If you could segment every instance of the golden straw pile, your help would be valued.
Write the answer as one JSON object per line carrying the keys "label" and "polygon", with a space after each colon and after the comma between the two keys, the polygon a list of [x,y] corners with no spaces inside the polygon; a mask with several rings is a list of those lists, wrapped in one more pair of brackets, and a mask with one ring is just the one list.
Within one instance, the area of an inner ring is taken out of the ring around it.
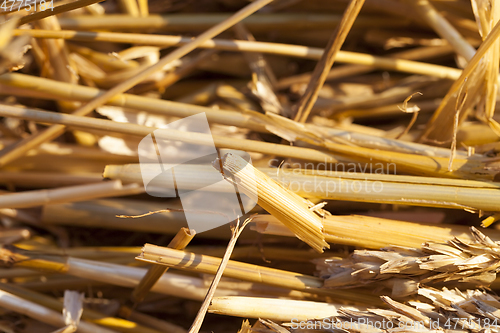
{"label": "golden straw pile", "polygon": [[179,333],[218,332],[338,332],[361,333],[423,332],[500,332],[500,224],[495,224],[500,218],[500,117],[497,111],[500,53],[500,0],[104,0],[0,0],[0,332]]}

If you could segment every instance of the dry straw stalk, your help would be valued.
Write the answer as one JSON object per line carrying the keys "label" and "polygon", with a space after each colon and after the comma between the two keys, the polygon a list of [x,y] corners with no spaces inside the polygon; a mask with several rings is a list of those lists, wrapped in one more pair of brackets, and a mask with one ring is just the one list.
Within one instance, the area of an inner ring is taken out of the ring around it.
{"label": "dry straw stalk", "polygon": [[257,204],[277,218],[295,234],[300,239],[319,252],[323,252],[323,248],[329,248],[322,233],[323,229],[321,218],[314,212],[310,210],[308,204],[300,197],[289,191],[258,170],[239,156],[229,153],[221,158],[220,165],[217,160],[214,165],[228,181],[232,182],[246,194],[251,198],[257,198]]}
{"label": "dry straw stalk", "polygon": [[290,321],[294,319],[298,321],[306,321],[309,319],[330,317],[339,315],[338,311],[343,305],[329,303],[319,302],[290,300],[267,298],[243,297],[234,296],[230,297],[217,297],[213,299],[209,309],[209,313],[247,318],[264,318],[277,321]]}
{"label": "dry straw stalk", "polygon": [[[230,260],[224,272],[224,276],[251,282],[268,284],[268,285],[298,290],[321,295],[336,297],[355,302],[377,303],[377,299],[369,295],[362,295],[356,292],[336,291],[322,290],[323,280],[319,278],[303,274],[281,270]],[[156,246],[151,244],[146,243],[140,256],[136,258],[138,260],[166,265],[174,268],[203,273],[215,274],[222,259],[203,255]]]}
{"label": "dry straw stalk", "polygon": [[[217,110],[210,108],[171,101],[151,98],[129,94],[117,94],[107,102],[107,105],[117,106],[144,111],[156,114],[161,114],[179,117],[187,117],[201,112],[205,112],[209,122],[213,123],[217,123],[260,131],[266,131],[263,125],[257,122],[250,116],[243,113],[229,110]],[[8,73],[0,76],[0,83],[13,87],[24,88],[27,93],[35,91],[42,92],[46,97],[50,98],[75,100],[85,102],[94,98],[105,92],[96,88],[77,85],[71,85],[53,80],[16,73]]]}
{"label": "dry straw stalk", "polygon": [[[7,309],[23,314],[40,321],[59,328],[67,326],[64,319],[63,314],[24,299],[2,290],[0,290],[0,306]],[[100,326],[83,321],[81,321],[78,326],[78,331],[84,333],[116,333],[117,331],[101,327]]]}
{"label": "dry straw stalk", "polygon": [[[293,158],[298,158],[322,162],[333,163],[337,161],[334,155],[317,149],[297,147],[270,143],[259,141],[226,137],[222,136],[197,133],[186,132],[174,130],[158,132],[157,138],[171,140],[180,141],[203,145],[214,145],[219,148],[226,148],[257,152]],[[0,105],[0,115],[37,121],[43,123],[59,123],[80,128],[127,134],[140,137],[144,137],[149,134],[157,128],[128,123],[119,123],[107,120],[76,116],[67,114],[61,114],[53,112],[47,112],[30,109],[23,109],[4,105]]]}
{"label": "dry straw stalk", "polygon": [[[100,325],[119,332],[128,333],[157,333],[160,332],[130,321],[123,319],[109,316],[91,309],[85,308],[82,314],[82,319],[90,323]],[[38,292],[33,291],[25,288],[20,287],[14,284],[8,284],[2,283],[0,285],[0,289],[6,292],[10,293],[27,301],[35,303],[61,313],[63,308],[63,303],[56,299]],[[181,331],[177,331],[176,333],[181,333]]]}
{"label": "dry straw stalk", "polygon": [[[334,60],[341,63],[346,63],[373,67],[387,70],[391,70],[454,80],[460,76],[461,70],[443,66],[403,59],[393,59],[386,57],[379,57],[363,53],[344,51],[340,50]],[[166,46],[178,46],[188,43],[193,40],[187,37],[171,36],[165,36],[109,32],[61,31],[30,30],[17,30],[16,34],[27,34],[39,38],[56,38],[71,39],[83,41],[94,41],[128,43]],[[298,45],[262,42],[257,42],[234,40],[214,39],[200,44],[199,48],[212,48],[229,51],[248,52],[256,52],[319,60],[323,53],[323,49]],[[151,15],[147,20],[152,20]]]}
{"label": "dry straw stalk", "polygon": [[[430,241],[440,243],[446,242],[454,237],[458,238],[465,242],[473,240],[468,229],[468,227],[448,224],[435,225],[394,220],[366,216],[354,215],[348,216],[327,216],[323,221],[325,235],[325,239],[331,243],[355,246],[372,249],[378,249],[394,245],[398,246],[418,248],[424,243]],[[253,220],[256,222],[256,230],[260,232],[292,237],[294,236],[285,226],[272,216],[268,215],[260,215]],[[487,229],[485,234],[495,240],[500,240],[500,231]],[[377,238],[372,236],[377,234]]]}
{"label": "dry straw stalk", "polygon": [[20,193],[5,194],[1,194],[0,208],[22,208],[46,205],[49,204],[87,200],[108,197],[120,196],[144,193],[144,188],[136,184],[122,185],[121,181],[112,181],[110,182],[103,182],[94,184],[82,185],[46,190],[42,190],[28,191]]}
{"label": "dry straw stalk", "polygon": [[[87,260],[64,256],[42,255],[37,251],[27,251],[12,247],[8,248],[4,247],[1,251],[2,264],[8,267],[21,267],[48,272],[68,275],[121,287],[134,288],[146,273],[147,269],[91,260]],[[153,292],[191,300],[201,301],[205,298],[208,287],[204,280],[200,278],[165,272],[151,290]],[[248,284],[239,285],[232,283],[230,289],[219,288],[215,296],[263,296],[258,293],[254,292],[254,288],[249,288]],[[345,297],[361,303],[365,300],[377,302],[373,297],[360,297],[353,293],[340,291],[340,293],[334,293],[326,292],[326,295]],[[294,293],[282,288],[277,288],[272,292],[279,296],[290,296],[304,298],[307,294]],[[58,278],[52,285],[49,281],[42,283],[42,288],[58,288],[62,285]],[[285,271],[275,270],[279,273],[283,272],[288,277],[295,273]],[[311,276],[310,278],[321,284],[322,280]],[[213,267],[214,275],[220,262]],[[324,293],[320,290],[310,290],[316,293]],[[74,280],[69,280],[71,286],[74,287]],[[251,282],[262,282],[257,279]],[[89,281],[84,281],[85,286]],[[169,249],[175,251],[184,252],[177,250]],[[266,289],[266,293],[271,292]]]}
{"label": "dry straw stalk", "polygon": [[[448,165],[449,159],[438,157],[433,157],[378,150],[361,147],[348,146],[321,139],[319,144],[330,151],[347,156],[341,157],[322,150],[275,144],[264,142],[198,133],[185,132],[176,130],[171,130],[158,133],[161,139],[180,141],[203,145],[212,145],[212,142],[217,147],[243,150],[325,163],[334,163],[339,160],[352,158],[367,161],[390,164],[395,162],[397,170],[421,175],[439,177],[493,180],[498,168],[493,160],[491,166],[486,167],[483,160],[460,158],[454,159],[454,171],[448,171]],[[0,115],[30,120],[38,122],[44,122],[60,124],[67,126],[126,134],[144,137],[157,128],[128,123],[118,123],[111,121],[99,119],[20,108],[0,104]],[[288,122],[284,124],[283,128],[276,128],[287,135],[290,130],[289,126],[297,130],[299,129],[296,124]],[[302,131],[300,138],[309,141],[313,141],[312,131]]]}

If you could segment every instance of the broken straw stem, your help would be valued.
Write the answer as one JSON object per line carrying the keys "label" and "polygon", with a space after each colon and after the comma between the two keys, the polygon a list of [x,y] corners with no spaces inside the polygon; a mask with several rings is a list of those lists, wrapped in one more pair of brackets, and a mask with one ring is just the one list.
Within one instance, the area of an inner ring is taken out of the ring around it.
{"label": "broken straw stem", "polygon": [[[138,285],[134,289],[131,296],[131,301],[136,304],[142,301],[151,288],[161,277],[168,269],[168,267],[161,265],[153,265],[142,278]],[[168,247],[180,250],[182,250],[188,245],[195,235],[196,233],[194,230],[186,228],[181,228],[179,231],[169,244]]]}
{"label": "broken straw stem", "polygon": [[[323,252],[323,248],[330,248],[322,233],[323,227],[321,219],[317,214],[310,210],[306,202],[299,196],[288,190],[257,169],[240,157],[233,154],[229,153],[224,156],[220,162],[223,170],[219,170],[227,179],[235,182],[239,189],[240,189],[251,198],[257,196],[257,204],[277,218],[293,232],[300,239],[319,252]],[[217,160],[214,165],[217,169],[221,169]]]}
{"label": "broken straw stem", "polygon": [[[250,282],[258,283],[321,295],[329,296],[352,301],[357,303],[380,304],[378,297],[362,293],[358,291],[338,290],[330,290],[322,288],[324,281],[320,278],[304,274],[282,270],[230,260],[229,261],[224,271],[224,276]],[[175,268],[200,273],[215,274],[221,262],[220,258],[167,248],[149,244],[145,244],[143,251],[136,259],[147,262],[165,265]]]}

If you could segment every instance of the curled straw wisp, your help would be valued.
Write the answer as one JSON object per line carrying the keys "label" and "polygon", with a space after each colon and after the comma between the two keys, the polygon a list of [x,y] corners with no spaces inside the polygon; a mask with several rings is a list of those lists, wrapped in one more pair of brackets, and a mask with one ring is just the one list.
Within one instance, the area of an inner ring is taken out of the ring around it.
{"label": "curled straw wisp", "polygon": [[413,114],[412,118],[410,122],[403,132],[396,137],[396,139],[398,139],[407,134],[410,130],[414,124],[418,116],[418,112],[420,111],[420,108],[416,105],[409,108],[407,104],[413,96],[418,95],[424,95],[420,92],[415,92],[409,96],[405,99],[402,107],[401,108],[398,104],[398,108],[403,112],[407,113],[411,113]]}

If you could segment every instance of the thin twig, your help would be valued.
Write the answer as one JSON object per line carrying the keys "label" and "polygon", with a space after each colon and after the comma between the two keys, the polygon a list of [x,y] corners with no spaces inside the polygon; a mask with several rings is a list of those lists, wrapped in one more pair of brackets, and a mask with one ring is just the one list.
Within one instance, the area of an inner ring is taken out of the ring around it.
{"label": "thin twig", "polygon": [[351,0],[345,12],[339,25],[330,39],[326,47],[321,59],[317,64],[314,70],[313,74],[304,94],[300,100],[295,111],[294,120],[305,123],[313,106],[317,99],[319,92],[322,87],[335,60],[337,54],[344,42],[348,34],[364,3],[364,0]]}
{"label": "thin twig", "polygon": [[173,209],[169,208],[167,209],[163,209],[159,210],[151,211],[147,213],[136,215],[116,215],[117,218],[129,218],[133,219],[140,218],[148,216],[155,214],[167,212],[187,212],[197,214],[208,214],[221,215],[225,217],[227,217],[227,215],[219,212],[203,210],[180,209]]}
{"label": "thin twig", "polygon": [[[452,141],[450,149],[451,153],[448,166],[448,171],[453,171],[453,162],[456,153],[457,135],[458,130],[460,113],[461,113],[464,107],[467,96],[467,77],[464,82],[459,91],[458,96],[456,102],[456,112],[454,116],[453,129],[453,134]],[[465,87],[465,92],[463,91]]]}
{"label": "thin twig", "polygon": [[243,230],[246,226],[252,220],[252,216],[244,221],[240,227],[240,221],[238,218],[236,226],[231,226],[232,232],[232,236],[228,245],[226,251],[217,271],[215,276],[212,282],[205,298],[202,304],[192,325],[189,330],[189,333],[198,333],[200,329],[209,306],[214,295],[221,278],[231,256],[233,250],[236,244],[238,238]]}

